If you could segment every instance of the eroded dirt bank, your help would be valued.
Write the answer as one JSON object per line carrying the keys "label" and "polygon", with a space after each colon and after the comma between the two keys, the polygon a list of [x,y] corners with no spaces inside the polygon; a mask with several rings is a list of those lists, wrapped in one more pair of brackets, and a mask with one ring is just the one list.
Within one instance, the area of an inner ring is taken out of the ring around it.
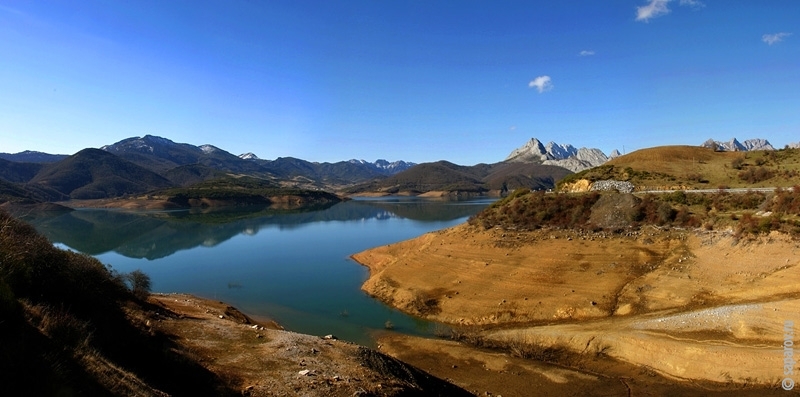
{"label": "eroded dirt bank", "polygon": [[270,321],[254,321],[226,304],[182,294],[154,294],[149,301],[161,308],[137,319],[143,328],[169,335],[184,353],[218,376],[233,390],[240,390],[242,395],[251,396],[347,396],[362,395],[387,396],[406,395],[461,396],[468,393],[433,376],[378,352],[347,342],[285,331]]}
{"label": "eroded dirt bank", "polygon": [[462,225],[407,241],[358,253],[353,258],[371,269],[363,290],[405,312],[468,329],[483,344],[533,351],[549,348],[582,354],[601,354],[678,381],[701,381],[713,384],[778,388],[783,375],[782,352],[785,319],[800,324],[800,245],[788,237],[776,234],[749,241],[739,241],[729,234],[646,228],[641,231],[617,234],[564,231],[509,232],[498,229],[488,230]]}

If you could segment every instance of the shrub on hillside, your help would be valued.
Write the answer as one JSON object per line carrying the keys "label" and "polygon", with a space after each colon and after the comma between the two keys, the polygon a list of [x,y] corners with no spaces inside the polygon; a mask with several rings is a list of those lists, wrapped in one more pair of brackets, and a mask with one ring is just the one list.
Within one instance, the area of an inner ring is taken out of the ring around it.
{"label": "shrub on hillside", "polygon": [[150,293],[151,287],[151,281],[149,276],[143,272],[141,270],[137,269],[125,275],[125,279],[129,282],[131,292],[138,298],[145,301]]}
{"label": "shrub on hillside", "polygon": [[738,177],[742,180],[748,183],[752,184],[764,181],[769,179],[774,176],[774,172],[764,167],[758,166],[760,167],[754,168],[750,167],[743,171],[738,174]]}
{"label": "shrub on hillside", "polygon": [[486,228],[498,226],[505,228],[511,228],[532,230],[544,227],[557,227],[562,228],[579,227],[586,224],[591,213],[591,208],[600,197],[600,193],[595,192],[587,194],[574,195],[564,194],[547,194],[540,192],[523,191],[518,193],[516,192],[507,198],[470,218],[469,223],[474,225],[478,224]]}
{"label": "shrub on hillside", "polygon": [[44,237],[38,234],[33,227],[15,219],[3,211],[0,211],[0,282],[4,283],[15,297],[28,299],[34,303],[49,304],[68,307],[77,312],[89,313],[103,310],[108,307],[113,307],[117,301],[129,298],[130,296],[122,281],[107,268],[93,257],[83,254],[56,248]]}
{"label": "shrub on hillside", "polygon": [[780,189],[776,189],[770,208],[771,211],[778,213],[784,213],[796,215],[800,215],[800,186],[795,186],[790,190]]}

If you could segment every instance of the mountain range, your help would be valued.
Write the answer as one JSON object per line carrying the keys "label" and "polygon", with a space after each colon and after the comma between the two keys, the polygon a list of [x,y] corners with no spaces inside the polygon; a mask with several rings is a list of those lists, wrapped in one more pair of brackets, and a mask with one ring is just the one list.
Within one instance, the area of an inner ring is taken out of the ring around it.
{"label": "mountain range", "polygon": [[580,149],[576,148],[570,144],[558,144],[551,141],[545,145],[536,138],[533,138],[524,145],[512,151],[504,161],[507,162],[532,162],[562,167],[568,169],[573,172],[579,172],[583,170],[601,165],[611,158],[619,156],[619,152],[615,150],[608,157],[601,149],[580,147]]}
{"label": "mountain range", "polygon": [[[435,190],[480,193],[525,187],[537,189],[552,188],[557,180],[571,172],[555,163],[508,161],[490,165],[460,166],[445,161],[423,164],[400,161],[390,162],[382,159],[372,162],[355,159],[333,163],[317,163],[291,157],[280,157],[274,160],[263,160],[253,153],[235,155],[211,144],[197,145],[176,142],[162,137],[147,135],[127,139],[95,149],[85,149],[71,156],[31,152],[0,155],[0,178],[3,196],[0,201],[9,201],[10,197],[22,202],[105,198],[140,194],[175,187],[185,187],[230,176],[250,176],[274,183],[278,186],[318,190],[360,192],[372,191],[419,193]],[[600,150],[574,149],[570,144],[551,147],[558,159],[584,164],[606,158]]]}
{"label": "mountain range", "polygon": [[747,151],[770,150],[775,150],[775,148],[770,144],[768,140],[759,138],[755,139],[750,139],[740,142],[735,138],[733,138],[727,142],[716,141],[712,139],[709,139],[701,144],[700,146],[713,149],[717,151]]}
{"label": "mountain range", "polygon": [[148,135],[126,139],[97,149],[84,149],[71,156],[28,151],[12,154],[0,153],[0,201],[57,201],[71,199],[96,199],[143,193],[165,188],[187,186],[231,175],[247,175],[278,183],[282,186],[321,190],[332,190],[377,178],[383,178],[405,170],[416,164],[404,161],[390,162],[383,160],[372,162],[353,160],[334,163],[317,163],[289,157],[263,161],[253,154],[237,156],[210,144],[197,146],[185,143],[177,143],[162,137]]}
{"label": "mountain range", "polygon": [[44,152],[30,151],[27,150],[22,152],[12,154],[10,153],[0,153],[0,159],[17,162],[38,163],[50,163],[59,161],[65,159],[68,155],[55,154],[42,153]]}
{"label": "mountain range", "polygon": [[[317,163],[291,157],[280,157],[273,160],[265,160],[252,153],[235,155],[211,144],[197,145],[178,143],[162,137],[147,135],[127,139],[96,149],[85,149],[70,156],[27,151],[14,154],[0,153],[0,201],[34,202],[117,197],[151,192],[168,188],[192,186],[204,182],[232,176],[251,176],[279,186],[315,190],[340,191],[353,194],[370,192],[418,194],[433,191],[479,194],[524,188],[548,189],[568,174],[599,166],[620,155],[616,150],[607,156],[602,150],[552,142],[544,144],[535,137],[510,153],[505,160],[497,163],[463,166],[444,161],[420,164],[403,161],[390,162],[385,160],[371,162],[356,159],[331,163]],[[702,145],[725,151],[775,150],[766,139],[752,139],[740,142],[734,138],[728,142],[708,141]]]}

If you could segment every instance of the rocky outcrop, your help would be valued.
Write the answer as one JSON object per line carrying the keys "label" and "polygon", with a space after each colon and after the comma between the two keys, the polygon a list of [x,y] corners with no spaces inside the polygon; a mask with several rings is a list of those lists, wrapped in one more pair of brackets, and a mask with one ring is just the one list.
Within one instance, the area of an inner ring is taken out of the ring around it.
{"label": "rocky outcrop", "polygon": [[592,163],[574,158],[567,158],[569,159],[555,160],[546,160],[541,163],[544,165],[550,165],[562,167],[576,173],[586,169],[594,167]]}
{"label": "rocky outcrop", "polygon": [[545,145],[536,138],[533,138],[524,145],[512,151],[505,160],[507,162],[540,162],[545,165],[553,165],[562,167],[577,172],[603,164],[610,159],[600,149],[583,147],[578,149],[569,144],[558,144],[552,141]]}
{"label": "rocky outcrop", "polygon": [[592,184],[589,190],[592,191],[611,191],[615,190],[621,193],[632,193],[634,190],[634,185],[630,182],[626,181],[608,180],[604,180],[600,181],[597,181]]}
{"label": "rocky outcrop", "polygon": [[591,182],[586,179],[581,179],[574,182],[569,183],[565,183],[560,189],[561,192],[574,193],[588,192],[591,187]]}

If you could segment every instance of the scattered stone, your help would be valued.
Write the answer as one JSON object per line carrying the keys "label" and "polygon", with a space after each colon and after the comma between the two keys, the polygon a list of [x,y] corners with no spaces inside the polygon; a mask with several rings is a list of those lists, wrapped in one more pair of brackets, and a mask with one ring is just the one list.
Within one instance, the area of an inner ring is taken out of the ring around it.
{"label": "scattered stone", "polygon": [[298,372],[299,375],[304,376],[310,376],[311,374],[311,370],[307,369],[306,369]]}
{"label": "scattered stone", "polygon": [[330,334],[323,336],[323,339],[328,340],[336,340],[339,339],[335,336],[331,334]]}
{"label": "scattered stone", "polygon": [[222,315],[217,316],[220,318],[218,319],[222,319],[225,317]]}

